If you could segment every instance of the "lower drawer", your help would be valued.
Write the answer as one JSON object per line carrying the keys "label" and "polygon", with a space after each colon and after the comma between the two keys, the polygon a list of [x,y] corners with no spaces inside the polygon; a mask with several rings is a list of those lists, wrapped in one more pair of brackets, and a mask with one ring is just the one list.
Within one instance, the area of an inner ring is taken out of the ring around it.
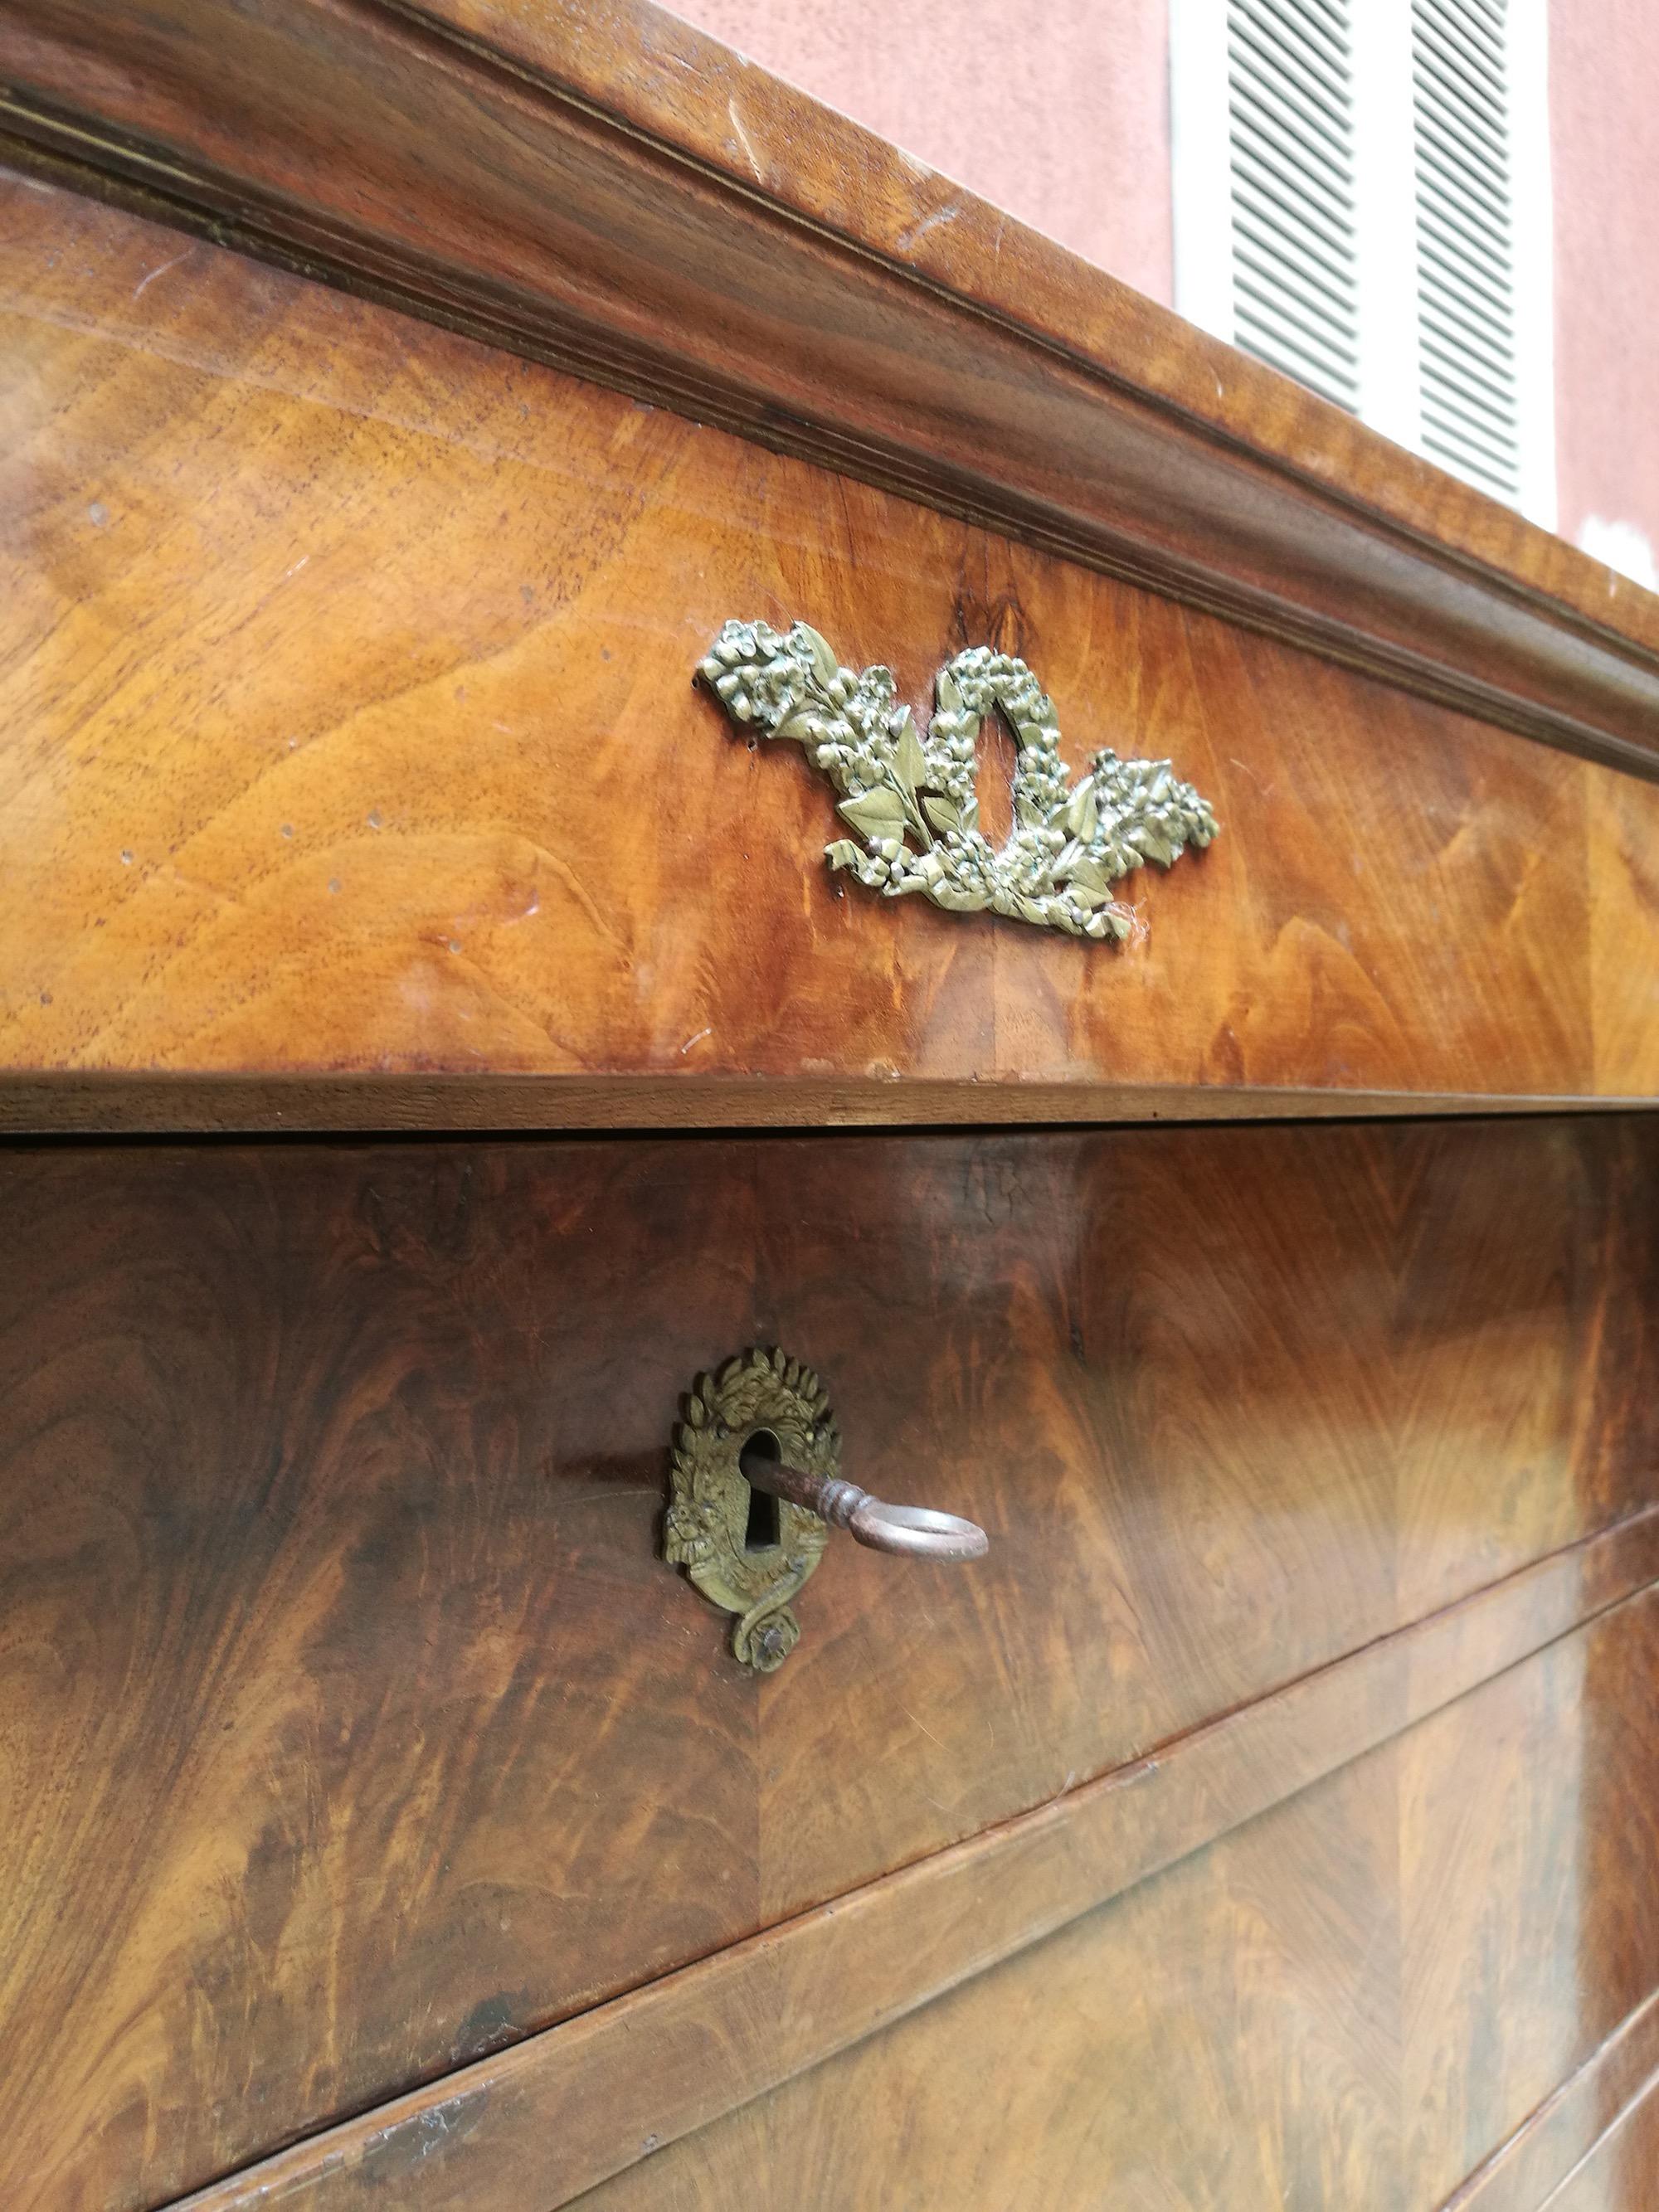
{"label": "lower drawer", "polygon": [[[1077,1134],[20,1150],[0,1178],[0,2202],[52,2210],[152,2205],[610,1996],[1047,1803],[1650,1503],[1656,1468],[1659,1156],[1640,1117],[1550,1121]],[[659,1556],[669,1432],[695,1374],[760,1341],[811,1362],[831,1395],[853,1479],[983,1522],[991,1555],[965,1569],[881,1559],[836,1536],[799,1602],[802,1641],[770,1676],[739,1666],[720,1616]]]}
{"label": "lower drawer", "polygon": [[675,2142],[580,2199],[581,2212],[728,2212],[763,2175],[769,2197],[825,2212],[1651,2212],[1659,2187],[1653,2126],[1659,2107],[1659,1921],[1650,1905],[1659,1878],[1659,1595],[1649,1592],[1478,1687],[1458,1702],[932,2005]]}

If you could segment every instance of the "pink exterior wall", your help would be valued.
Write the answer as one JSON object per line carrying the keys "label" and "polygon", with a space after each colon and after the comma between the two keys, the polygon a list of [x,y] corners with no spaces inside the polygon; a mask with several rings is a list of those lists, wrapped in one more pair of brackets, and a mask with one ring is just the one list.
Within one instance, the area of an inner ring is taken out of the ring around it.
{"label": "pink exterior wall", "polygon": [[1639,574],[1642,544],[1607,537],[1609,526],[1638,532],[1650,555],[1659,546],[1659,9],[1651,0],[1552,0],[1549,61],[1555,240],[1554,301],[1557,470],[1559,533]]}
{"label": "pink exterior wall", "polygon": [[675,12],[1166,305],[1173,296],[1166,8],[1159,0],[673,0]]}

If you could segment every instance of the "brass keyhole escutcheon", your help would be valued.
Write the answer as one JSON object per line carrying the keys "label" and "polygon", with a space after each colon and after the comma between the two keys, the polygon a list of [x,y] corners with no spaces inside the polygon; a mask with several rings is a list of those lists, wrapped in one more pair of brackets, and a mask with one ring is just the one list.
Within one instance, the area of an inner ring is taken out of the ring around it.
{"label": "brass keyhole escutcheon", "polygon": [[819,1562],[831,1526],[847,1528],[861,1545],[892,1554],[942,1562],[977,1559],[989,1548],[984,1530],[962,1517],[927,1508],[885,1504],[840,1476],[840,1437],[817,1375],[780,1351],[755,1348],[696,1379],[674,1433],[664,1551],[669,1563],[684,1567],[700,1591],[737,1618],[732,1644],[738,1661],[763,1673],[780,1666],[800,1635],[791,1601]]}
{"label": "brass keyhole escutcheon", "polygon": [[736,1618],[732,1649],[740,1662],[763,1673],[775,1670],[793,1648],[800,1632],[791,1601],[818,1564],[829,1536],[828,1523],[808,1508],[757,1489],[744,1474],[741,1462],[746,1449],[831,1480],[839,1474],[840,1441],[823,1389],[811,1370],[777,1351],[755,1347],[694,1382],[674,1433],[664,1553],[669,1563],[683,1567],[701,1592]]}

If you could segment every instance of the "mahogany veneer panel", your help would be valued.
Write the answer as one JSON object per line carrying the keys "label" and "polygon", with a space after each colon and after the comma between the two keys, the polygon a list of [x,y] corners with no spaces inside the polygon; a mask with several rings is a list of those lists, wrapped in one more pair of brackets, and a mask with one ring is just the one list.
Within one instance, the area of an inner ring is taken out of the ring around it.
{"label": "mahogany veneer panel", "polygon": [[[194,2212],[373,2212],[394,2189],[403,2212],[471,2212],[563,2202],[896,2021],[1279,1804],[1655,1583],[1659,1509],[1650,1509],[1362,1649],[1019,1818],[593,2009],[266,2159],[190,2200]],[[1643,2078],[1655,2043],[1653,2001],[1637,2009],[1473,2179],[1485,2212],[1534,2212],[1526,2179],[1563,2172]]]}
{"label": "mahogany veneer panel", "polygon": [[[1547,2203],[1560,2212],[1553,2189],[1570,2189],[1581,2166],[1604,2174],[1620,2160],[1612,2139],[1618,2139],[1622,2119],[1659,2081],[1659,1996],[1657,1987],[1529,2118],[1447,2202],[1443,2212],[1535,2212]],[[1659,2167],[1650,2162],[1627,2177],[1645,2183]],[[1646,2204],[1646,2196],[1638,2190],[1630,2203],[1629,2212]],[[1623,2200],[1614,2200],[1611,2212],[1627,2212]]]}
{"label": "mahogany veneer panel", "polygon": [[[1092,1135],[60,1151],[9,1156],[0,1184],[0,1586],[10,1801],[0,1808],[0,2171],[11,2203],[132,2203],[195,2182],[617,1989],[972,1834],[1653,1499],[1656,1155],[1644,1120]],[[667,1425],[691,1373],[750,1340],[780,1340],[821,1365],[843,1422],[850,1473],[899,1495],[903,1470],[991,1529],[993,1558],[975,1571],[912,1570],[838,1543],[803,1598],[804,1640],[780,1675],[757,1683],[728,1656],[725,1624],[655,1558]]]}
{"label": "mahogany veneer panel", "polygon": [[1655,2075],[1618,2121],[1549,2200],[1545,2212],[1647,2212],[1653,2201],[1655,2177],[1659,2174],[1659,2075]]}
{"label": "mahogany veneer panel", "polygon": [[[874,2203],[944,2204],[982,2212],[1018,2205],[1189,2212],[1431,2212],[1619,2026],[1623,1990],[1659,1987],[1659,1929],[1648,1906],[1659,1877],[1659,1600],[1650,1594],[1492,1681],[1395,1741],[990,1974],[580,2197],[584,2212],[725,2212],[761,2173],[773,2192],[808,2176],[815,2212],[860,2212]],[[1653,2173],[1598,2158],[1609,2193],[1562,2191],[1574,2212],[1646,2212]],[[1565,2180],[1567,2162],[1535,2178]]]}
{"label": "mahogany veneer panel", "polygon": [[[872,1115],[928,1114],[927,1085],[945,1085],[958,1118],[969,1085],[1062,1086],[1080,1116],[1194,1085],[1224,1101],[1294,1092],[1515,1099],[1649,1094],[1656,1077],[1638,994],[1659,958],[1659,918],[1620,855],[1659,836],[1659,788],[1486,727],[1097,574],[58,191],[12,181],[0,203],[0,331],[7,478],[0,624],[0,1064],[15,1078],[158,1070],[174,1075],[514,1073],[567,1081],[579,1117],[607,1078],[654,1086],[718,1118],[717,1079],[840,1086]],[[1101,743],[1170,756],[1218,805],[1224,836],[1158,880],[1130,879],[1141,927],[1121,953],[836,884],[819,856],[836,824],[827,787],[789,747],[749,753],[690,676],[720,622],[733,612],[811,618],[850,660],[890,659],[915,703],[951,650],[984,639],[1025,653],[1057,701],[1073,764]]]}
{"label": "mahogany veneer panel", "polygon": [[1659,1092],[1659,968],[1635,950],[1659,916],[1659,841],[1651,811],[1624,778],[1610,777],[1597,784],[1589,810],[1593,1004],[1596,1056],[1601,1067],[1620,1069],[1620,1079],[1650,1096]]}

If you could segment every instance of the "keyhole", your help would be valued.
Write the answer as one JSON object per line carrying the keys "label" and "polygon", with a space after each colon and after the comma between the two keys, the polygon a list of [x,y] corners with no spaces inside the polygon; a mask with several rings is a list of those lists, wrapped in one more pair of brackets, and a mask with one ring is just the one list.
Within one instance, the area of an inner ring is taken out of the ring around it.
{"label": "keyhole", "polygon": [[[750,1553],[760,1552],[781,1544],[779,1500],[770,1493],[750,1486],[744,1548]],[[754,1431],[742,1448],[739,1464],[757,1462],[777,1464],[781,1461],[781,1448],[775,1435],[764,1429]]]}
{"label": "keyhole", "polygon": [[994,850],[1001,850],[1012,835],[1014,817],[1012,781],[1018,761],[1018,745],[1012,732],[1000,709],[994,708],[981,720],[976,750],[975,785],[979,812],[979,828]]}

